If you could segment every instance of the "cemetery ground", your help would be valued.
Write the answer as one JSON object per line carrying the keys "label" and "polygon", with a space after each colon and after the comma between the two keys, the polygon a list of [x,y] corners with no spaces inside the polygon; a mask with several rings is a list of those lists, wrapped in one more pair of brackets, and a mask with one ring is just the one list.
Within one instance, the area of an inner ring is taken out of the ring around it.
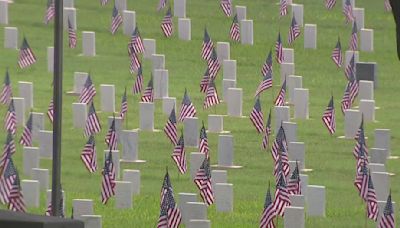
{"label": "cemetery ground", "polygon": [[[339,34],[346,50],[351,31],[351,25],[345,25],[340,0],[332,11],[327,11],[322,1],[314,0],[298,0],[294,3],[304,4],[304,23],[318,24],[318,46],[316,50],[303,48],[303,34],[294,42],[296,74],[303,76],[303,87],[310,89],[310,120],[295,120],[298,125],[298,140],[306,143],[306,167],[314,170],[305,174],[309,176],[308,184],[326,186],[326,217],[306,217],[306,227],[363,227],[365,219],[365,203],[361,201],[353,184],[355,173],[355,160],[352,153],[356,141],[336,138],[344,134],[344,118],[340,110],[340,102],[346,82],[343,70],[337,68],[331,60],[330,55]],[[105,149],[104,137],[107,131],[107,119],[112,113],[99,112],[103,130],[96,136],[99,170],[93,174],[88,173],[80,158],[81,151],[86,142],[82,129],[72,128],[72,103],[79,99],[65,94],[63,101],[62,186],[66,194],[66,213],[70,217],[72,199],[94,199],[94,213],[102,216],[103,227],[154,227],[157,223],[160,207],[160,189],[167,166],[170,174],[176,201],[180,192],[199,193],[189,174],[179,175],[176,167],[171,158],[173,147],[163,132],[139,132],[139,158],[148,162],[139,164],[123,164],[121,169],[137,169],[141,171],[141,185],[140,194],[133,197],[133,209],[115,209],[115,197],[106,206],[100,202],[102,156]],[[177,18],[174,18],[174,36],[168,39],[161,32],[160,23],[165,13],[155,11],[158,0],[128,1],[127,9],[136,11],[136,20],[143,38],[156,39],[156,53],[165,54],[165,63],[169,73],[169,97],[176,97],[178,111],[186,87],[198,113],[199,120],[204,120],[206,127],[208,114],[226,114],[226,103],[221,103],[215,108],[202,110],[204,95],[199,92],[199,84],[207,64],[199,57],[205,24],[213,41],[229,41],[229,28],[232,21],[223,15],[216,0],[187,1],[187,15],[192,21],[192,41],[180,41],[177,36]],[[103,8],[98,1],[74,1],[77,12],[78,44],[76,49],[69,49],[66,31],[64,34],[64,93],[72,89],[74,72],[90,72],[98,93],[95,99],[95,105],[100,111],[100,84],[114,84],[116,88],[116,110],[120,110],[120,102],[125,86],[128,92],[128,116],[123,129],[135,129],[139,127],[139,96],[130,92],[136,76],[129,73],[129,60],[126,47],[131,37],[122,34],[122,26],[114,37],[109,31],[113,1]],[[262,135],[257,134],[248,118],[224,117],[224,130],[230,131],[234,138],[234,163],[244,168],[228,170],[228,182],[234,185],[234,211],[230,213],[216,212],[215,205],[208,207],[208,217],[213,227],[257,227],[263,208],[268,182],[274,187],[273,164],[271,153],[261,149]],[[360,52],[360,61],[378,62],[379,86],[375,91],[375,104],[381,108],[376,111],[376,121],[365,125],[368,146],[372,148],[375,128],[391,128],[392,155],[400,156],[400,110],[398,76],[400,66],[396,55],[395,26],[392,14],[384,12],[383,1],[366,0],[355,3],[359,7],[365,8],[365,27],[374,29],[374,52]],[[34,111],[46,113],[52,94],[52,74],[47,71],[47,46],[53,46],[53,22],[46,26],[43,21],[47,0],[16,0],[9,7],[10,26],[19,27],[19,44],[24,34],[38,59],[37,63],[26,69],[19,69],[17,65],[18,54],[16,50],[0,48],[0,75],[9,67],[14,96],[18,94],[18,81],[32,81],[34,88]],[[247,6],[247,17],[254,20],[254,46],[231,42],[230,59],[237,59],[237,88],[243,88],[243,115],[248,116],[254,104],[254,93],[261,79],[260,70],[267,54],[274,46],[279,29],[283,35],[284,47],[289,47],[286,40],[291,16],[279,17],[279,7],[274,0],[234,0],[232,4]],[[332,93],[334,97],[337,121],[337,133],[331,137],[320,120]],[[274,87],[261,95],[261,102],[264,116],[268,114],[279,88],[279,65],[274,61]],[[396,175],[390,178],[393,201],[400,202],[400,160],[387,160],[386,170]],[[96,57],[81,56],[82,31],[96,31]],[[155,129],[162,129],[168,117],[162,113],[162,100],[155,100]],[[217,163],[218,134],[208,133],[212,165]],[[22,173],[22,147],[18,144],[14,159],[22,179],[28,179]],[[29,208],[29,212],[43,215],[47,207],[45,192],[41,192],[40,208]],[[146,86],[151,74],[151,62],[146,59],[143,63],[144,82]],[[51,160],[42,159],[39,167],[51,169]],[[222,68],[216,82],[218,91],[222,92]],[[45,130],[52,130],[52,125],[46,117]],[[186,148],[187,160],[191,152],[196,152],[196,148]],[[0,44],[4,42],[4,30],[0,28]],[[16,141],[20,139],[23,127],[19,126]],[[397,204],[396,210],[397,226],[400,216]],[[0,106],[0,113],[6,113],[6,106]],[[0,139],[6,139],[6,134],[2,130]],[[368,219],[368,227],[374,226],[372,221]],[[278,225],[282,227],[283,221],[280,216]]]}

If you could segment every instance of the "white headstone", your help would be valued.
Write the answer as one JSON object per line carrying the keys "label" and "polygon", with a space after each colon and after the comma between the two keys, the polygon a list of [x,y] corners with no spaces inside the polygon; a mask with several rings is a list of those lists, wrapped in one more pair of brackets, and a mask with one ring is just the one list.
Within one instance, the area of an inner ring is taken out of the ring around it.
{"label": "white headstone", "polygon": [[2,24],[7,25],[8,23],[8,1],[4,0],[0,1],[0,24]]}
{"label": "white headstone", "polygon": [[354,53],[354,59],[355,63],[359,62],[359,52],[357,51],[346,51],[345,54],[345,61],[344,68],[346,68],[350,62],[353,55]]}
{"label": "white headstone", "polygon": [[223,116],[221,115],[214,115],[210,114],[209,116],[208,114],[208,132],[213,133],[218,133],[223,132]]}
{"label": "white headstone", "polygon": [[196,152],[192,152],[191,154],[190,152],[190,174],[193,181],[195,177],[198,170],[202,164],[205,158],[205,154],[203,153]]}
{"label": "white headstone", "polygon": [[73,91],[69,92],[70,93],[77,95],[79,95],[84,87],[84,85],[87,79],[88,75],[88,73],[84,72],[74,72],[74,80]]}
{"label": "white headstone", "polygon": [[216,182],[214,191],[215,195],[215,199],[216,207],[217,211],[222,212],[233,212],[233,184],[227,183],[217,183]]}
{"label": "white headstone", "polygon": [[207,205],[203,203],[197,202],[186,202],[186,207],[185,205],[187,219],[189,219],[186,221],[189,221],[193,219],[207,219]]}
{"label": "white headstone", "polygon": [[47,169],[36,168],[32,168],[32,180],[36,180],[39,181],[40,185],[40,190],[45,191],[48,189],[49,185],[49,170]]}
{"label": "white headstone", "polygon": [[44,114],[42,113],[32,112],[32,139],[35,141],[39,140],[39,131],[45,129],[44,122]]}
{"label": "white headstone", "polygon": [[[4,27],[4,48],[15,49],[19,48],[18,47],[18,28],[14,27]],[[0,17],[2,17],[1,15]]]}
{"label": "white headstone", "polygon": [[185,18],[186,16],[186,0],[174,0],[174,7],[173,12],[175,17],[181,18]]}
{"label": "white headstone", "polygon": [[21,187],[24,199],[24,201],[27,207],[32,207],[36,208],[39,207],[40,184],[39,181],[35,180],[22,180],[21,183]]}
{"label": "white headstone", "polygon": [[76,128],[85,128],[87,116],[87,104],[85,103],[72,103],[73,115],[73,127]]}
{"label": "white headstone", "polygon": [[298,161],[298,165],[301,170],[305,169],[305,146],[304,142],[288,142],[288,155],[290,160],[294,161]]}
{"label": "white headstone", "polygon": [[242,88],[229,88],[227,92],[227,112],[229,116],[240,117],[242,117],[242,102],[243,92]]}
{"label": "white headstone", "polygon": [[383,172],[371,172],[372,180],[376,193],[377,200],[380,201],[386,201],[389,193],[390,185],[390,178],[389,173]]}
{"label": "white headstone", "polygon": [[141,179],[140,170],[136,170],[124,169],[123,172],[123,181],[126,181],[131,183],[132,187],[132,194],[135,195],[139,195],[140,193]]}
{"label": "white headstone", "polygon": [[360,31],[361,43],[360,50],[363,51],[371,52],[374,51],[374,30],[372,29],[361,29]]}
{"label": "white headstone", "polygon": [[116,181],[116,187],[115,191],[116,201],[116,208],[119,209],[123,209],[132,208],[132,204],[133,188],[132,183],[127,181]]}
{"label": "white headstone", "polygon": [[39,148],[35,147],[24,147],[23,150],[23,174],[26,176],[31,177],[32,175],[32,168],[39,168],[40,161],[39,152]]}
{"label": "white headstone", "polygon": [[369,151],[370,157],[371,155],[371,159],[370,161],[371,163],[386,164],[387,156],[388,158],[388,153],[387,149],[379,148],[370,148]]}
{"label": "white headstone", "polygon": [[17,127],[18,126],[24,126],[25,124],[25,103],[24,98],[20,97],[15,97],[11,98],[13,99],[16,116]]}
{"label": "white headstone", "polygon": [[217,54],[217,59],[218,57],[219,62],[224,62],[224,60],[230,60],[230,43],[228,42],[217,42],[217,46],[216,50]]}
{"label": "white headstone", "polygon": [[63,7],[72,8],[74,8],[74,0],[64,0],[63,3]]}
{"label": "white headstone", "polygon": [[211,228],[211,224],[210,220],[193,219],[191,221],[190,219],[188,226],[186,227],[191,228]]}
{"label": "white headstone", "polygon": [[184,141],[185,147],[196,147],[197,149],[199,142],[199,135],[198,118],[196,117],[188,117],[184,119]]}
{"label": "white headstone", "polygon": [[288,90],[289,94],[286,96],[289,103],[293,103],[294,91],[295,88],[302,88],[302,76],[290,75],[287,78],[287,82]]}
{"label": "white headstone", "polygon": [[237,69],[237,62],[236,60],[232,60],[226,59],[227,60],[223,60],[223,79],[228,79],[236,81]]}
{"label": "white headstone", "polygon": [[374,87],[374,82],[372,81],[360,80],[359,83],[359,89],[358,96],[356,96],[360,99],[370,100],[374,100],[374,90],[373,85]]}
{"label": "white headstone", "polygon": [[139,111],[140,125],[140,130],[149,131],[153,131],[154,129],[154,103],[143,102],[139,102],[140,109]]}
{"label": "white headstone", "polygon": [[161,99],[164,97],[168,97],[168,91],[169,79],[169,75],[168,70],[162,69],[156,69],[154,70],[153,79],[154,99]]}
{"label": "white headstone", "polygon": [[[115,169],[115,175],[118,180],[120,177],[120,155],[118,150],[112,150],[111,153],[112,153],[112,157],[113,165]],[[104,162],[107,157],[108,157],[110,150],[108,149],[109,150],[104,150]],[[104,163],[105,162],[101,163],[104,164]]]}
{"label": "white headstone", "polygon": [[123,14],[121,13],[127,9],[127,0],[115,0],[115,5],[117,9],[119,12],[119,13]]}
{"label": "white headstone", "polygon": [[19,91],[19,97],[25,98],[24,99],[25,105],[25,109],[29,109],[33,108],[33,83],[31,82],[18,81]]}
{"label": "white headstone", "polygon": [[288,106],[274,106],[275,114],[275,121],[276,119],[275,126],[275,132],[277,133],[280,127],[282,122],[284,121],[286,122],[290,121],[290,107]]}
{"label": "white headstone", "polygon": [[289,206],[285,208],[284,225],[285,228],[304,228],[305,226],[305,222],[304,207]]}
{"label": "white headstone", "polygon": [[102,216],[100,215],[81,215],[80,218],[84,223],[84,227],[87,228],[102,228]]}
{"label": "white headstone", "polygon": [[362,116],[360,111],[351,109],[347,109],[346,111],[345,109],[345,138],[348,139],[353,139],[355,136],[358,129],[360,125]]}
{"label": "white headstone", "polygon": [[152,58],[151,56],[152,62],[152,67],[153,71],[156,69],[165,69],[165,55],[161,54],[152,54]]}
{"label": "white headstone", "polygon": [[82,41],[83,55],[86,56],[95,56],[96,54],[95,36],[95,32],[83,31],[82,34]]}
{"label": "white headstone", "polygon": [[297,140],[297,123],[293,122],[289,122],[283,121],[282,124],[283,127],[285,132],[286,138],[287,143],[294,142],[298,141]]}
{"label": "white headstone", "polygon": [[297,88],[296,89],[295,87],[293,96],[294,110],[294,118],[297,119],[309,119],[309,89]]}
{"label": "white headstone", "polygon": [[240,6],[236,5],[235,8],[237,16],[238,21],[245,20],[246,18],[246,6]]}
{"label": "white headstone", "polygon": [[234,155],[233,136],[231,135],[219,135],[218,140],[218,165],[223,166],[228,166],[226,167],[233,166]]}
{"label": "white headstone", "polygon": [[364,28],[364,8],[353,8],[353,15],[354,15],[357,26],[358,31],[359,31]]}
{"label": "white headstone", "polygon": [[133,11],[124,10],[123,13],[123,34],[129,36],[131,36],[134,31],[136,27],[136,13],[137,12]]}
{"label": "white headstone", "polygon": [[163,97],[162,100],[162,105],[163,113],[169,116],[173,108],[175,108],[176,111],[176,98],[174,97]]}
{"label": "white headstone", "polygon": [[307,196],[307,215],[311,217],[316,216],[326,217],[325,216],[325,206],[326,202],[325,195],[325,186],[308,185]]}
{"label": "white headstone", "polygon": [[52,159],[53,143],[53,133],[52,131],[40,130],[38,135],[40,156],[41,158],[45,158]]}
{"label": "white headstone", "polygon": [[115,127],[117,138],[118,143],[121,143],[121,132],[123,127],[122,124],[123,126],[122,118],[118,116],[109,116],[108,119],[107,131],[111,126],[112,124],[112,122],[115,118]]}
{"label": "white headstone", "polygon": [[317,25],[315,24],[305,24],[304,29],[304,48],[309,49],[316,49],[317,47]]}
{"label": "white headstone", "polygon": [[365,122],[371,122],[375,121],[375,101],[373,100],[365,100],[361,99],[359,105],[359,109],[363,116]]}
{"label": "white headstone", "polygon": [[152,55],[156,53],[156,40],[154,39],[143,39],[144,51],[143,55],[144,59],[152,59]]}
{"label": "white headstone", "polygon": [[64,30],[68,30],[68,19],[70,22],[72,27],[76,32],[77,30],[77,24],[76,13],[76,9],[71,7],[64,7],[63,10],[63,22]]}
{"label": "white headstone", "polygon": [[291,206],[296,207],[305,207],[305,199],[304,195],[289,195],[290,203],[291,201]]}
{"label": "white headstone", "polygon": [[211,173],[212,188],[215,189],[215,184],[220,183],[227,183],[227,171],[225,170],[212,170]]}
{"label": "white headstone", "polygon": [[227,101],[228,99],[228,89],[231,88],[236,88],[236,80],[227,79],[223,79],[223,91],[222,96],[224,101]]}
{"label": "white headstone", "polygon": [[[190,41],[191,39],[191,20],[188,18],[179,18],[178,21],[178,34],[179,39],[187,41]],[[185,1],[187,0],[182,0]]]}
{"label": "white headstone", "polygon": [[106,84],[101,84],[100,87],[101,105],[101,110],[104,112],[115,112],[115,87],[114,85]]}
{"label": "white headstone", "polygon": [[390,142],[391,136],[390,129],[375,129],[374,134],[374,147],[377,148],[382,148],[387,150],[387,157],[389,157],[391,153],[391,147]]}
{"label": "white headstone", "polygon": [[300,178],[301,182],[300,181],[301,192],[303,196],[304,194],[304,197],[307,201],[308,189],[308,175],[300,174]]}
{"label": "white headstone", "polygon": [[253,34],[253,20],[241,20],[240,23],[240,36],[241,44],[253,45],[254,41]]}
{"label": "white headstone", "polygon": [[187,207],[186,203],[189,202],[196,202],[197,200],[197,194],[191,193],[178,193],[178,195],[179,201],[178,206],[181,212],[182,218],[182,222],[186,225],[188,225],[189,221],[189,216],[187,215],[187,211],[186,207]]}
{"label": "white headstone", "polygon": [[72,203],[73,207],[73,215],[74,219],[81,219],[81,216],[84,215],[93,215],[93,200],[91,199],[73,199]]}
{"label": "white headstone", "polygon": [[374,172],[386,172],[386,169],[384,164],[370,163],[368,164],[368,168],[371,173]]}
{"label": "white headstone", "polygon": [[294,75],[295,73],[295,64],[293,63],[283,63],[280,65],[280,69],[281,79],[280,84],[282,85],[285,79],[290,75]]}
{"label": "white headstone", "polygon": [[304,8],[303,4],[291,4],[292,8],[292,14],[295,18],[297,23],[300,27],[303,27],[304,10]]}
{"label": "white headstone", "polygon": [[292,48],[283,48],[283,52],[284,60],[285,63],[294,63],[294,49]]}
{"label": "white headstone", "polygon": [[122,145],[122,161],[125,162],[133,162],[138,161],[139,148],[139,135],[137,130],[122,130],[120,136],[120,141]]}

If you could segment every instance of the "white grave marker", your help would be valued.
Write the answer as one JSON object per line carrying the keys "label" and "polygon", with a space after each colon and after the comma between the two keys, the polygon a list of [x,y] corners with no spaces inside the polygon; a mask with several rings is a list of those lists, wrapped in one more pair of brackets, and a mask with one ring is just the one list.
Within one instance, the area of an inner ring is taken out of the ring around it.
{"label": "white grave marker", "polygon": [[179,39],[187,41],[190,41],[191,39],[191,20],[188,18],[179,18],[178,21],[178,35]]}
{"label": "white grave marker", "polygon": [[304,29],[304,48],[307,49],[317,49],[317,25],[315,24],[305,24]]}
{"label": "white grave marker", "polygon": [[4,27],[4,48],[14,49],[18,49],[18,28],[14,27]]}
{"label": "white grave marker", "polygon": [[86,56],[95,56],[96,54],[95,37],[95,32],[83,31],[82,34],[82,41],[83,55]]}

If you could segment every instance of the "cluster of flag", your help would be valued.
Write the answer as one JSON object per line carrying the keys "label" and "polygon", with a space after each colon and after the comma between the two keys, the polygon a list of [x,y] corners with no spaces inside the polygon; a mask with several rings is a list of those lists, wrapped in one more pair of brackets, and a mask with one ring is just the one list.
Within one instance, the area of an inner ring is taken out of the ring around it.
{"label": "cluster of flag", "polygon": [[143,86],[143,79],[141,63],[138,55],[142,53],[144,53],[144,46],[143,41],[138,27],[137,24],[132,34],[130,42],[128,44],[128,55],[130,59],[130,71],[132,74],[137,71],[137,78],[134,85],[133,89],[133,93],[136,94],[136,93],[140,93]]}

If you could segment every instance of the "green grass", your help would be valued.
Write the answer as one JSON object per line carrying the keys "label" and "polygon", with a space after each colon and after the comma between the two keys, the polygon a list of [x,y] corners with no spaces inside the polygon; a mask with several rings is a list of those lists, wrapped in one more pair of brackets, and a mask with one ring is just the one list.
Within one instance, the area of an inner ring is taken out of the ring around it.
{"label": "green grass", "polygon": [[[338,71],[330,59],[330,53],[336,42],[339,33],[345,48],[352,28],[344,23],[340,0],[333,11],[326,11],[321,0],[298,0],[298,4],[304,4],[304,23],[318,24],[318,50],[304,50],[302,35],[294,44],[295,52],[296,74],[303,76],[303,87],[310,89],[310,120],[294,120],[298,125],[298,140],[306,143],[306,166],[315,170],[309,174],[309,184],[326,186],[326,218],[306,218],[306,226],[311,227],[364,227],[365,209],[353,185],[355,161],[352,155],[354,140],[342,140],[335,137],[344,134],[343,117],[338,108],[337,113],[337,133],[331,138],[321,122],[320,118],[333,92],[336,107],[340,107],[339,103],[345,84],[344,72]],[[72,128],[72,102],[77,102],[77,97],[64,96],[63,105],[62,182],[67,198],[67,210],[70,214],[72,199],[81,198],[93,199],[95,203],[95,214],[103,215],[103,227],[154,227],[159,217],[159,193],[166,165],[169,169],[176,198],[178,192],[198,192],[188,175],[178,176],[176,168],[170,157],[173,148],[162,132],[154,133],[140,132],[140,158],[148,163],[123,165],[122,168],[140,169],[142,177],[141,194],[133,199],[133,208],[128,210],[118,210],[114,208],[114,198],[105,206],[100,203],[100,192],[101,176],[99,172],[93,175],[88,174],[79,158],[81,150],[86,141],[82,135],[82,130]],[[136,10],[137,22],[143,38],[157,39],[157,53],[166,55],[166,67],[169,71],[169,95],[180,101],[186,87],[197,109],[199,119],[207,122],[207,114],[214,114],[214,109],[202,110],[203,95],[199,91],[198,84],[205,70],[205,64],[199,55],[205,24],[214,42],[227,41],[231,19],[224,17],[215,0],[187,1],[187,15],[192,21],[192,41],[186,42],[177,39],[177,19],[174,17],[175,35],[170,39],[164,38],[159,27],[163,14],[155,11],[158,0],[128,1],[128,9]],[[117,110],[125,87],[131,88],[134,78],[129,72],[129,62],[126,52],[126,45],[130,38],[122,35],[122,30],[113,37],[109,31],[112,3],[102,8],[98,1],[76,1],[79,45],[73,50],[67,48],[66,33],[64,48],[64,92],[71,90],[73,83],[73,71],[90,71],[97,89],[100,84],[115,84]],[[274,181],[271,155],[260,149],[261,140],[248,119],[224,117],[225,129],[231,131],[234,136],[235,154],[235,163],[244,167],[240,170],[228,170],[228,181],[234,184],[234,213],[217,213],[214,205],[208,209],[208,217],[212,222],[213,227],[257,227],[261,214],[268,181]],[[365,27],[374,29],[374,53],[360,52],[360,61],[373,61],[379,64],[379,89],[375,90],[375,100],[380,109],[376,111],[377,122],[366,124],[367,144],[372,147],[374,138],[373,132],[375,128],[392,128],[392,153],[399,156],[400,136],[398,89],[396,77],[400,69],[396,55],[395,27],[392,15],[383,11],[383,1],[365,0],[357,4],[365,9]],[[52,95],[52,75],[47,72],[46,47],[53,46],[53,24],[46,26],[43,22],[46,0],[17,0],[9,6],[10,26],[17,26],[20,34],[19,41],[25,35],[38,58],[38,63],[27,69],[20,70],[17,66],[18,51],[0,48],[0,71],[9,67],[14,94],[18,95],[17,81],[32,81],[34,85],[34,111],[45,112]],[[253,94],[260,80],[260,68],[280,29],[286,46],[287,31],[290,21],[289,15],[279,20],[277,0],[235,0],[234,5],[247,5],[247,17],[254,20],[254,46],[247,46],[231,43],[231,59],[237,59],[237,86],[244,91],[243,105],[244,115],[248,115],[254,103]],[[97,56],[93,58],[81,56],[81,31],[96,31]],[[139,96],[128,95],[129,109],[127,129],[139,128],[138,106]],[[112,113],[99,113],[104,128],[97,138],[99,156],[106,147],[102,141],[106,132],[106,117]],[[155,127],[161,130],[167,118],[161,111],[161,101],[156,101]],[[400,202],[399,175],[391,177],[393,201]],[[209,134],[212,161],[217,162],[217,134]],[[262,105],[265,115],[272,105],[271,90],[262,95]],[[387,171],[399,174],[399,160],[388,160]],[[31,213],[43,214],[45,210],[45,194],[41,193],[41,207],[28,209]],[[18,168],[22,171],[22,149],[19,145],[14,156]],[[149,61],[144,61],[145,84],[149,79],[151,66]],[[51,160],[41,160],[40,167],[51,169]],[[217,114],[226,114],[226,103],[217,107]],[[218,90],[222,89],[222,74],[220,73],[217,84]],[[275,78],[279,78],[279,66],[274,64]],[[4,30],[0,29],[0,44],[4,42]],[[96,108],[100,108],[99,94],[95,99]],[[46,119],[46,130],[52,130],[51,124]],[[7,107],[0,107],[0,112],[5,113]],[[368,227],[373,227],[374,223],[368,220]],[[21,126],[17,135],[18,140],[22,131]],[[196,150],[189,147],[187,154]],[[1,132],[0,138],[5,138],[5,133]],[[400,218],[398,209],[395,217]]]}

